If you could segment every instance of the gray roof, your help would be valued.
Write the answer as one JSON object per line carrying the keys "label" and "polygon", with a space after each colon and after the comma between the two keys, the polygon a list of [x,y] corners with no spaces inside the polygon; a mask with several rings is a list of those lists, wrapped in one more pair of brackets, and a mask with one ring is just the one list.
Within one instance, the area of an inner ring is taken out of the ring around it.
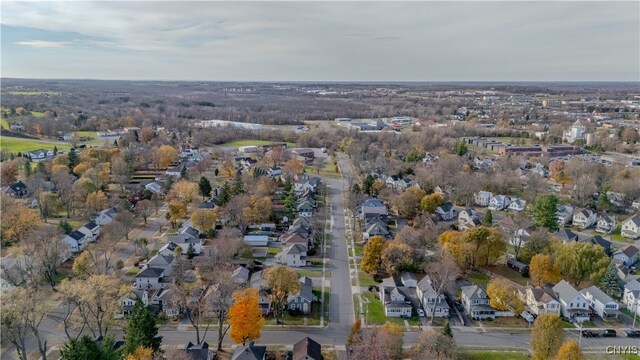
{"label": "gray roof", "polygon": [[635,246],[631,245],[627,245],[617,250],[616,253],[622,253],[626,255],[628,257],[632,257],[637,254],[638,254],[639,251]]}
{"label": "gray roof", "polygon": [[90,221],[83,226],[83,227],[88,228],[86,229],[92,230],[98,227],[98,226],[95,222],[91,221]]}
{"label": "gray roof", "polygon": [[632,292],[636,298],[637,297],[640,296],[640,281],[637,279],[633,279],[635,280],[628,281],[625,285],[625,289]]}
{"label": "gray roof", "polygon": [[244,283],[245,282],[248,280],[250,272],[249,271],[249,270],[242,266],[239,267],[233,271],[232,276],[232,278],[237,279],[235,278],[242,279]]}
{"label": "gray roof", "polygon": [[385,207],[385,206],[380,200],[373,198],[372,198],[364,201],[362,205],[364,207]]}
{"label": "gray roof", "polygon": [[562,240],[563,241],[569,241],[577,239],[579,237],[572,230],[565,228],[564,228],[553,234],[555,235],[554,236]]}
{"label": "gray roof", "polygon": [[444,212],[449,212],[453,209],[453,205],[449,202],[448,202],[439,206],[438,209],[439,209]]}
{"label": "gray roof", "polygon": [[292,360],[322,360],[321,345],[308,337],[306,337],[294,344],[292,354]]}
{"label": "gray roof", "polygon": [[640,215],[633,215],[635,216],[628,218],[630,219],[624,220],[626,221],[624,222],[629,221],[633,222],[636,226],[640,226]]}
{"label": "gray roof", "polygon": [[146,268],[140,272],[136,275],[136,278],[156,278],[161,276],[163,272],[163,269],[153,268]]}
{"label": "gray roof", "polygon": [[67,235],[76,241],[83,239],[86,235],[78,230],[76,230]]}
{"label": "gray roof", "polygon": [[193,238],[198,238],[200,234],[200,232],[196,229],[190,226],[188,226],[182,229],[181,229],[180,233]]}
{"label": "gray roof", "polygon": [[401,279],[403,282],[404,283],[406,281],[417,280],[415,274],[410,272],[402,272],[401,275]]}
{"label": "gray roof", "polygon": [[266,346],[255,346],[249,345],[251,346],[239,346],[235,349],[231,359],[234,360],[262,360],[265,356],[266,350]]}
{"label": "gray roof", "polygon": [[591,296],[599,301],[603,304],[609,303],[611,302],[615,302],[611,297],[602,291],[597,287],[595,285],[585,289],[581,290],[580,293],[586,296],[587,293],[591,294]]}
{"label": "gray roof", "polygon": [[300,297],[310,302],[316,301],[317,299],[313,293],[312,282],[310,278],[306,277],[302,277],[299,281],[300,281],[300,291],[296,294],[289,295],[288,302],[297,297]]}
{"label": "gray roof", "polygon": [[306,256],[307,248],[304,244],[295,243],[290,245],[289,245],[282,250],[282,254],[293,255],[301,254],[305,254]]}
{"label": "gray roof", "polygon": [[565,280],[562,280],[553,287],[553,291],[558,295],[558,298],[567,301],[569,301],[579,295],[579,292]]}
{"label": "gray roof", "polygon": [[469,299],[479,299],[481,298],[480,294],[484,294],[484,297],[486,297],[486,291],[482,288],[479,286],[475,285],[471,285],[469,286],[465,286],[461,287],[461,290],[464,295]]}

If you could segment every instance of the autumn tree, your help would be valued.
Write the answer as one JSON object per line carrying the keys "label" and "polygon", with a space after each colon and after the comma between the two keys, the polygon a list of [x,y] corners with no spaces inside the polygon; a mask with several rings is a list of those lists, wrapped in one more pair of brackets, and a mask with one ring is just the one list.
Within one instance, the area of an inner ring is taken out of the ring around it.
{"label": "autumn tree", "polygon": [[181,180],[174,184],[172,189],[168,197],[173,197],[186,204],[192,203],[197,200],[199,195],[199,187],[197,183],[185,180]]}
{"label": "autumn tree", "polygon": [[217,216],[215,211],[211,209],[196,209],[191,215],[190,219],[195,228],[201,232],[206,233],[213,229],[217,220]]}
{"label": "autumn tree", "polygon": [[119,184],[122,191],[124,189],[124,185],[128,183],[131,179],[133,172],[132,164],[130,160],[123,154],[119,154],[112,157],[110,162],[111,166],[110,169],[115,183]]}
{"label": "autumn tree", "polygon": [[385,270],[389,274],[395,274],[404,269],[405,269],[413,264],[413,249],[405,243],[390,240],[384,248],[381,254],[380,260]]}
{"label": "autumn tree", "polygon": [[[429,277],[431,286],[435,292],[435,298],[439,298],[446,290],[448,288],[452,286],[459,274],[459,269],[451,255],[444,253],[439,255],[436,261],[428,263],[425,270]],[[435,309],[438,304],[434,302],[431,312],[431,323],[433,323],[435,315]]]}
{"label": "autumn tree", "polygon": [[520,259],[520,252],[522,248],[529,240],[529,236],[526,236],[525,232],[532,223],[527,212],[519,212],[519,213],[507,215],[505,219],[499,223],[499,226],[505,236],[508,240],[509,244],[513,246],[515,259]]}
{"label": "autumn tree", "polygon": [[274,315],[277,323],[280,323],[279,318],[283,315],[288,303],[288,296],[299,291],[300,287],[300,283],[296,272],[285,266],[278,266],[276,267],[269,268],[263,271],[263,276],[266,286],[270,291],[268,296],[270,300],[274,311]]}
{"label": "autumn tree", "polygon": [[2,186],[7,186],[12,183],[16,182],[19,174],[19,166],[17,161],[13,160],[14,161],[5,161],[0,164],[0,177]]}
{"label": "autumn tree", "polygon": [[154,164],[157,169],[163,169],[167,168],[170,164],[175,163],[179,160],[179,156],[177,151],[174,147],[167,145],[163,145],[155,149],[154,154]]}
{"label": "autumn tree", "polygon": [[224,272],[216,276],[212,286],[216,289],[212,292],[208,301],[208,304],[212,312],[218,323],[218,337],[217,335],[218,344],[217,349],[221,352],[223,341],[230,327],[228,323],[230,309],[233,304],[233,294],[238,289],[238,285],[233,280],[228,272]]}
{"label": "autumn tree", "polygon": [[416,342],[411,349],[415,357],[419,359],[448,360],[456,359],[455,342],[451,337],[431,331],[425,331],[420,334]]}
{"label": "autumn tree", "polygon": [[490,299],[490,305],[494,308],[500,311],[512,311],[516,314],[520,314],[524,309],[524,305],[522,301],[519,297],[518,291],[509,280],[501,278],[494,278],[487,284],[487,295]]}
{"label": "autumn tree", "polygon": [[573,339],[569,339],[562,343],[556,355],[555,360],[583,360],[584,358],[579,345],[577,341]]}
{"label": "autumn tree", "polygon": [[437,208],[445,202],[441,194],[436,193],[432,193],[424,196],[420,202],[420,206],[423,211],[433,214]]}
{"label": "autumn tree", "polygon": [[557,268],[554,266],[552,257],[550,255],[538,254],[532,257],[529,267],[530,267],[529,272],[532,286],[543,286],[547,283],[555,283],[561,280],[562,276]]}
{"label": "autumn tree", "polygon": [[347,340],[347,345],[351,346],[352,345],[361,341],[361,323],[360,319],[356,319],[351,328],[350,333]]}
{"label": "autumn tree", "polygon": [[247,221],[253,223],[262,223],[267,221],[271,218],[272,212],[272,202],[270,197],[268,196],[261,197],[251,196],[249,202],[249,206],[243,209],[243,214],[246,220]]}
{"label": "autumn tree", "polygon": [[3,339],[8,339],[11,344],[15,346],[16,350],[20,359],[27,360],[26,343],[27,337],[30,333],[36,340],[41,359],[47,360],[48,343],[43,333],[40,328],[43,321],[51,309],[46,301],[47,297],[33,289],[28,289],[23,287],[19,287],[2,296],[2,312],[0,316],[0,321],[3,337]]}
{"label": "autumn tree", "polygon": [[304,170],[304,166],[301,161],[293,159],[286,161],[284,165],[282,167],[282,171],[283,173],[287,178],[302,174]]}
{"label": "autumn tree", "polygon": [[558,228],[558,220],[556,215],[559,203],[558,198],[554,195],[541,195],[532,202],[528,208],[532,215],[538,226],[545,228],[551,231],[556,231]]}
{"label": "autumn tree", "polygon": [[85,201],[85,207],[87,211],[91,213],[101,211],[108,207],[108,200],[105,194],[101,191],[97,191],[88,194]]}
{"label": "autumn tree", "polygon": [[187,214],[187,209],[185,204],[177,200],[172,200],[168,205],[167,219],[169,220],[174,228],[176,227],[177,221],[181,220],[185,218]]}
{"label": "autumn tree", "polygon": [[366,272],[371,273],[375,273],[379,270],[381,262],[381,257],[383,249],[385,245],[385,239],[380,236],[372,236],[367,242],[364,247],[363,254],[360,264],[361,269]]}
{"label": "autumn tree", "polygon": [[141,216],[142,216],[145,226],[147,223],[147,221],[149,217],[154,212],[154,208],[153,204],[150,200],[144,199],[142,200],[137,202],[135,206],[135,213]]}
{"label": "autumn tree", "polygon": [[135,353],[138,347],[143,347],[151,349],[154,352],[159,352],[162,340],[162,336],[158,336],[158,327],[153,316],[141,301],[137,301],[128,317],[128,321],[124,331],[124,339],[125,343],[123,348],[124,354],[131,354]]}
{"label": "autumn tree", "polygon": [[395,198],[394,205],[397,210],[398,214],[402,217],[406,219],[413,219],[417,215],[421,205],[421,200],[425,195],[425,191],[412,187],[402,192],[400,195]]}
{"label": "autumn tree", "polygon": [[19,206],[14,200],[7,196],[2,196],[0,199],[0,204],[2,216],[2,220],[0,223],[0,229],[1,241],[3,245],[15,243],[20,243],[34,232],[41,221],[37,213],[33,210],[23,206]]}
{"label": "autumn tree", "polygon": [[402,328],[395,324],[388,323],[380,327],[375,327],[366,332],[361,340],[350,347],[353,352],[352,359],[357,360],[382,360],[393,359],[397,360],[402,359],[402,351],[403,341]]}
{"label": "autumn tree", "polygon": [[532,354],[532,359],[537,360],[547,360],[552,358],[556,353],[562,344],[564,332],[562,325],[562,322],[559,316],[554,314],[541,314],[536,319],[531,333],[531,337],[530,341]]}
{"label": "autumn tree", "polygon": [[127,354],[124,358],[124,360],[153,360],[154,358],[154,350],[151,348],[146,347],[142,346],[138,346],[132,353]]}
{"label": "autumn tree", "polygon": [[265,321],[262,315],[261,309],[258,300],[259,297],[258,290],[253,288],[248,288],[243,290],[239,291],[234,294],[234,301],[229,311],[229,323],[231,326],[230,336],[235,343],[245,345],[247,341],[252,341],[261,337],[261,330]]}
{"label": "autumn tree", "polygon": [[555,262],[566,280],[571,281],[577,288],[584,280],[589,280],[595,282],[600,279],[606,270],[610,260],[602,247],[596,244],[585,242],[572,242],[562,244],[558,249],[555,255]]}
{"label": "autumn tree", "polygon": [[231,159],[227,159],[222,162],[220,170],[220,175],[227,178],[234,178],[236,175],[237,171],[236,164]]}
{"label": "autumn tree", "polygon": [[519,256],[520,261],[526,263],[530,263],[531,259],[537,254],[552,255],[555,251],[555,246],[556,240],[552,239],[550,234],[546,230],[542,229],[537,230],[532,232],[526,243],[521,249]]}

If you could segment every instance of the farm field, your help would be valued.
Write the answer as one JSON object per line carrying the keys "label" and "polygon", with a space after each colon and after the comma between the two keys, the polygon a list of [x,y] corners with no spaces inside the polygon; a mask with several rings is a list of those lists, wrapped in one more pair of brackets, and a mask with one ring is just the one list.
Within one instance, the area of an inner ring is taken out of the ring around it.
{"label": "farm field", "polygon": [[13,153],[30,151],[40,149],[52,149],[57,146],[58,150],[63,151],[68,151],[71,147],[70,143],[56,141],[52,141],[38,140],[22,138],[2,136],[0,140],[0,148],[6,149]]}
{"label": "farm field", "polygon": [[8,94],[15,95],[31,96],[42,95],[47,95],[51,96],[61,94],[58,92],[38,91],[12,91]]}
{"label": "farm field", "polygon": [[[227,147],[253,146],[268,145],[266,144],[276,143],[275,141],[257,140],[245,139],[241,139],[243,140],[237,140],[230,142],[221,144],[220,146]],[[294,144],[296,143],[287,143],[287,146],[291,147],[296,145]]]}

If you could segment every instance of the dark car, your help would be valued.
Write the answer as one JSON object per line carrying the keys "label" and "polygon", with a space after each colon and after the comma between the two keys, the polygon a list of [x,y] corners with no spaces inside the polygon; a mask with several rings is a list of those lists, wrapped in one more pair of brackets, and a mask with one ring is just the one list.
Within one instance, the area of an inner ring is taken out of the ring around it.
{"label": "dark car", "polygon": [[606,329],[602,331],[601,334],[602,337],[615,337],[617,336],[617,332],[615,330],[611,329]]}
{"label": "dark car", "polygon": [[585,330],[583,331],[582,332],[582,336],[586,338],[590,338],[599,337],[600,334],[597,332],[595,331]]}
{"label": "dark car", "polygon": [[626,330],[623,332],[626,337],[633,338],[640,338],[640,330]]}

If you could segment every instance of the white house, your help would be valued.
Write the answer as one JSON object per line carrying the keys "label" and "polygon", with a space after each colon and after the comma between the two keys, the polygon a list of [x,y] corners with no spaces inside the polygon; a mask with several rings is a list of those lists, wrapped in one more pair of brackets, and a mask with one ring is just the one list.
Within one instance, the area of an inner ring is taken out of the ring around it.
{"label": "white house", "polygon": [[457,215],[457,209],[456,211],[451,203],[446,203],[437,207],[435,213],[444,221],[448,221],[454,219]]}
{"label": "white house", "polygon": [[397,287],[393,278],[389,277],[384,279],[380,286],[380,300],[384,306],[385,316],[390,317],[411,317],[412,311],[412,306],[406,300],[405,296]]}
{"label": "white house", "polygon": [[640,282],[637,278],[629,281],[625,284],[624,293],[622,301],[626,308],[640,316]]}
{"label": "white house", "polygon": [[428,275],[427,275],[417,283],[416,293],[421,304],[425,312],[426,316],[432,316],[433,313],[435,317],[449,318],[450,309],[443,294],[436,296],[436,292],[433,288],[431,281]]}
{"label": "white house", "polygon": [[635,239],[640,238],[640,215],[635,215],[622,222],[621,235],[628,238]]}
{"label": "white house", "polygon": [[580,293],[567,282],[562,280],[554,286],[553,289],[561,305],[561,315],[565,318],[573,322],[581,322],[590,320],[589,309],[589,301]]}
{"label": "white house", "polygon": [[89,240],[86,235],[78,230],[76,230],[68,234],[62,239],[67,242],[69,249],[70,253],[77,253],[83,250]]}
{"label": "white house", "polygon": [[470,208],[467,208],[459,212],[458,217],[458,221],[459,223],[466,222],[470,222],[474,220],[474,219],[478,219],[477,213],[474,209]]}
{"label": "white house", "polygon": [[152,193],[157,194],[162,192],[162,185],[154,181],[145,185],[145,189],[151,192]]}
{"label": "white house", "polygon": [[530,286],[525,287],[524,291],[519,291],[520,298],[526,305],[528,310],[535,315],[548,314],[553,314],[560,315],[561,305],[557,298],[557,297],[553,290],[549,287],[534,287]]}
{"label": "white house", "polygon": [[297,210],[299,216],[302,217],[309,218],[313,216],[314,207],[313,206],[311,202],[307,200],[304,200],[296,206],[296,212]]}
{"label": "white house", "polygon": [[492,192],[480,191],[475,196],[475,201],[476,205],[485,207],[489,206],[491,199],[493,196]]}
{"label": "white house", "polygon": [[614,252],[613,256],[612,256],[614,260],[618,260],[622,262],[625,266],[629,267],[637,262],[638,258],[638,254],[639,250],[635,246],[631,245],[627,245]]}
{"label": "white house", "polygon": [[461,287],[461,301],[466,314],[473,319],[478,320],[491,319],[495,319],[496,315],[496,310],[489,305],[490,300],[486,293],[486,291],[477,285],[473,285],[469,286],[465,286]]}
{"label": "white house", "polygon": [[93,220],[96,224],[102,226],[110,224],[115,218],[117,214],[116,208],[112,207],[99,212]]}
{"label": "white house", "polygon": [[511,198],[510,205],[509,203],[508,209],[512,211],[520,212],[524,210],[526,206],[526,201],[518,198]]}
{"label": "white house", "polygon": [[33,151],[29,152],[28,153],[29,158],[33,160],[49,158],[49,157],[53,157],[55,155],[53,150],[38,149]]}
{"label": "white house", "polygon": [[508,207],[509,205],[509,198],[503,195],[496,195],[491,198],[489,205],[489,209],[494,210],[502,210]]}
{"label": "white house", "polygon": [[402,272],[401,275],[401,279],[402,283],[405,287],[412,288],[416,288],[417,286],[417,280],[415,274],[410,272]]}
{"label": "white house", "polygon": [[276,255],[276,260],[278,263],[285,264],[290,267],[302,267],[306,266],[307,248],[305,245],[299,244],[291,244],[283,248],[283,249],[280,253]]}
{"label": "white house", "polygon": [[135,285],[136,289],[153,290],[161,288],[166,288],[169,284],[169,282],[164,280],[164,270],[158,268],[154,268],[146,267],[135,276]]}
{"label": "white house", "polygon": [[561,226],[565,225],[572,221],[574,209],[574,207],[570,205],[559,205],[556,213],[558,225]]}
{"label": "white house", "polygon": [[162,270],[164,275],[167,276],[171,275],[172,271],[173,264],[174,258],[173,254],[158,253],[150,259],[145,266],[149,268],[154,268]]}
{"label": "white house", "polygon": [[616,220],[614,215],[611,215],[603,214],[599,216],[598,217],[596,225],[596,231],[600,233],[603,233],[608,234],[613,232],[616,228]]}
{"label": "white house", "polygon": [[280,176],[282,173],[282,171],[280,167],[278,167],[274,166],[267,170],[267,174],[271,177]]}
{"label": "white house", "polygon": [[594,211],[587,209],[581,209],[573,214],[572,220],[572,224],[577,227],[581,229],[585,229],[590,227],[595,224],[597,219],[597,215]]}
{"label": "white house", "polygon": [[90,221],[84,225],[77,230],[84,234],[85,234],[86,238],[93,242],[97,241],[98,235],[99,237],[99,231],[100,227],[93,221]]}
{"label": "white house", "polygon": [[617,317],[619,314],[619,304],[615,301],[609,296],[594,285],[586,289],[581,290],[580,294],[581,293],[589,302],[591,309],[597,313],[601,318],[610,317]]}

